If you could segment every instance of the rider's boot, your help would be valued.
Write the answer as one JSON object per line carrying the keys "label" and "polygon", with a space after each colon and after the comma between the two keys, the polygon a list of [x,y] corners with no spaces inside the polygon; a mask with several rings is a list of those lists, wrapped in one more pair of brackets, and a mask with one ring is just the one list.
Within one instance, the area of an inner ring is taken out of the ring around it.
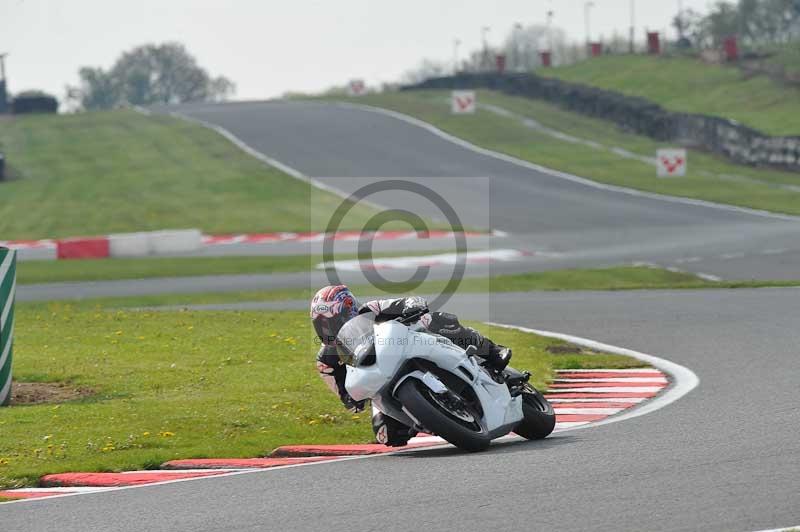
{"label": "rider's boot", "polygon": [[482,342],[478,347],[476,354],[480,357],[485,360],[485,366],[490,369],[498,372],[502,372],[508,366],[512,356],[512,352],[510,348],[500,345],[495,344],[490,340],[486,338],[482,338]]}
{"label": "rider's boot", "polygon": [[377,442],[390,447],[400,447],[405,446],[412,437],[416,436],[417,431],[390,417],[382,413],[373,406],[372,423],[374,433]]}

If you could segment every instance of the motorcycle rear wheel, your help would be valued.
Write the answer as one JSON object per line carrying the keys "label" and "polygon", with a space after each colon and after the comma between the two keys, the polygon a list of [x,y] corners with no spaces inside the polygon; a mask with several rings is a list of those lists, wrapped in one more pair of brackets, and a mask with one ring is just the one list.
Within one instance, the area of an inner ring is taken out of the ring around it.
{"label": "motorcycle rear wheel", "polygon": [[524,418],[514,430],[516,434],[530,440],[542,439],[551,434],[555,427],[556,421],[556,416],[553,407],[543,396],[540,392],[528,384],[526,384],[522,394],[523,412]]}
{"label": "motorcycle rear wheel", "polygon": [[488,433],[480,423],[480,416],[476,413],[472,412],[467,405],[448,407],[437,395],[417,379],[411,378],[402,384],[397,392],[397,396],[403,405],[425,429],[443,438],[450,443],[463,450],[470,452],[482,451],[489,447],[491,440]]}

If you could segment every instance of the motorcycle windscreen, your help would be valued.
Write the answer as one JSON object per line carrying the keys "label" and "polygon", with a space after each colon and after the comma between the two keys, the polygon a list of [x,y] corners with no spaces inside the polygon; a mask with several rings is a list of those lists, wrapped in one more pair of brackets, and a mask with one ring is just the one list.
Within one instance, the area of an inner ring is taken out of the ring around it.
{"label": "motorcycle windscreen", "polygon": [[350,365],[356,366],[360,365],[361,361],[371,353],[374,353],[374,319],[375,315],[372,313],[365,313],[354,318],[347,322],[342,328],[337,336],[336,343],[338,354],[343,363]]}

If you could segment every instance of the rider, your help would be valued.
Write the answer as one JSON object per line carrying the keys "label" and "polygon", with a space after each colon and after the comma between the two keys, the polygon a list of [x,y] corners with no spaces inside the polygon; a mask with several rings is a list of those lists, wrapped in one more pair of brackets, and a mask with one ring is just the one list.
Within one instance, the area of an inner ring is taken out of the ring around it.
{"label": "rider", "polygon": [[[464,349],[472,345],[477,348],[476,354],[485,360],[488,367],[503,371],[511,355],[510,349],[495,344],[472,328],[461,326],[456,315],[440,312],[430,312],[426,300],[420,297],[376,300],[361,306],[346,285],[322,287],[312,299],[310,314],[315,331],[322,344],[317,356],[317,367],[321,377],[347,408],[353,412],[364,411],[366,401],[354,401],[345,388],[346,369],[339,358],[335,342],[337,334],[344,324],[357,315],[370,312],[374,313],[376,322],[387,321],[402,317],[421,315],[419,321],[428,331],[445,337]],[[417,432],[400,422],[373,409],[372,425],[377,441],[388,446],[404,446]]]}

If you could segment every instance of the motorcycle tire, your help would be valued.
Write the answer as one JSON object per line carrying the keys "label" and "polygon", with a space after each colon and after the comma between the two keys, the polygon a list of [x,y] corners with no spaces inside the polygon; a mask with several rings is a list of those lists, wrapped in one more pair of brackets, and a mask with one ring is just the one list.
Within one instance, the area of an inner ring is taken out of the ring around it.
{"label": "motorcycle tire", "polygon": [[397,392],[397,397],[403,405],[411,414],[426,430],[439,436],[460,449],[470,452],[483,451],[489,447],[491,440],[487,431],[480,423],[478,418],[472,422],[459,418],[458,415],[448,410],[436,399],[436,395],[426,386],[417,379],[411,378],[402,384]]}
{"label": "motorcycle tire", "polygon": [[555,427],[556,421],[556,416],[552,405],[536,389],[527,384],[522,394],[523,412],[524,418],[517,426],[514,431],[518,435],[530,440],[544,439],[551,434]]}

